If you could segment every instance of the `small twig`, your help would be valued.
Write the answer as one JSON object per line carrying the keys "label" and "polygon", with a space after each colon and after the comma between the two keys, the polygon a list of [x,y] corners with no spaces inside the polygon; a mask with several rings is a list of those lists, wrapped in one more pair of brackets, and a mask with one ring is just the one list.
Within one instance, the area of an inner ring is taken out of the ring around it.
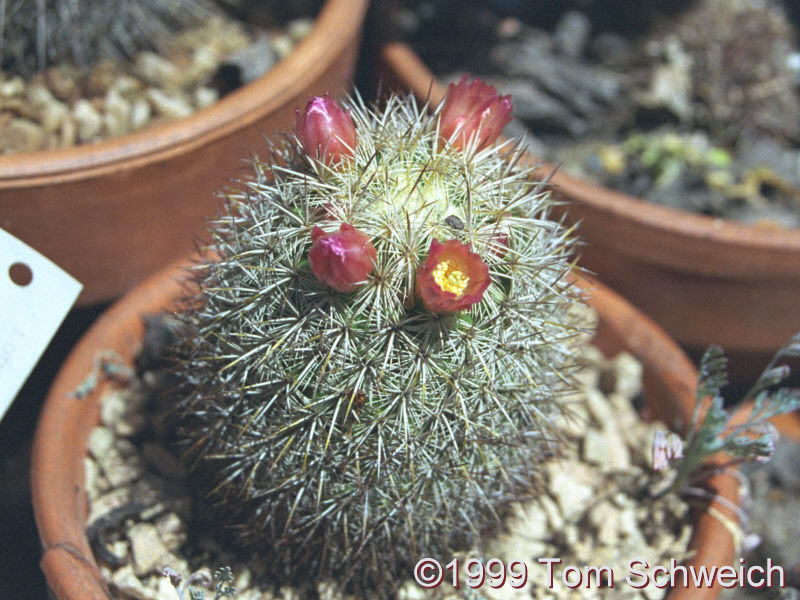
{"label": "small twig", "polygon": [[90,372],[72,393],[71,396],[80,400],[84,399],[94,391],[100,383],[101,379],[114,381],[120,383],[127,383],[133,378],[134,370],[125,363],[124,359],[115,352],[110,350],[105,350],[98,353],[95,357],[93,366]]}
{"label": "small twig", "polygon": [[146,507],[138,502],[130,502],[114,509],[108,513],[94,520],[87,529],[87,537],[92,548],[99,559],[113,567],[120,567],[126,563],[126,559],[115,554],[107,548],[107,538],[109,531],[116,529],[127,519],[138,516]]}

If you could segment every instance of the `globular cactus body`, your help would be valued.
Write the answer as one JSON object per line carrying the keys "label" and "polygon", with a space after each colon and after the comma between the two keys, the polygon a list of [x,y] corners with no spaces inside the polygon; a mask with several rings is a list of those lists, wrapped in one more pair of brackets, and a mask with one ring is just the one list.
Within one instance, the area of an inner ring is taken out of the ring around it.
{"label": "globular cactus body", "polygon": [[[449,561],[454,551],[475,545],[482,533],[497,529],[509,504],[531,493],[553,436],[547,424],[562,395],[569,392],[570,340],[577,331],[572,305],[581,302],[568,280],[573,233],[548,217],[552,202],[546,184],[533,182],[515,147],[493,145],[477,130],[468,143],[439,140],[441,110],[428,114],[411,101],[392,97],[379,112],[351,102],[356,144],[332,158],[315,139],[307,154],[297,137],[275,145],[270,164],[255,162],[255,180],[227,198],[226,211],[211,225],[215,261],[196,267],[197,294],[180,314],[185,335],[174,370],[181,383],[176,411],[180,438],[199,473],[214,473],[205,484],[223,519],[259,551],[278,579],[294,581],[333,577],[378,598],[396,588],[423,555]],[[326,246],[325,261],[357,253],[360,267],[337,290],[316,274],[329,263],[308,257],[313,243],[328,235],[344,235]]]}

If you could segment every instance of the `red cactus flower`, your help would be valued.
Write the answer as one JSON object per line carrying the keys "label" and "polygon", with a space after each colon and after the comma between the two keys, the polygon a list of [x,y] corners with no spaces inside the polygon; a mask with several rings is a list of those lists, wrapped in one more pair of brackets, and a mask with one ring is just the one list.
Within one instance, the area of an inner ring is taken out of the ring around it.
{"label": "red cactus flower", "polygon": [[309,254],[309,260],[312,272],[322,282],[339,292],[350,292],[364,283],[372,269],[377,255],[374,247],[366,234],[346,223],[342,223],[338,232],[326,234],[320,227],[314,227],[311,234],[312,244]]}
{"label": "red cactus flower", "polygon": [[433,239],[427,257],[417,271],[416,292],[424,305],[430,312],[451,313],[465,309],[481,300],[491,281],[488,268],[479,255],[470,251],[470,246],[455,239],[440,243],[437,239]]}
{"label": "red cactus flower", "polygon": [[456,148],[462,150],[466,147],[473,136],[478,135],[478,149],[484,148],[495,141],[503,128],[511,119],[512,106],[511,95],[500,97],[494,87],[477,78],[470,83],[466,82],[469,76],[465,74],[457,84],[449,83],[440,118],[439,130],[440,146],[449,141]]}
{"label": "red cactus flower", "polygon": [[309,155],[322,158],[329,165],[337,164],[345,156],[352,156],[355,147],[356,139],[355,129],[349,111],[346,111],[332,98],[327,93],[324,97],[318,96],[311,98],[302,114],[296,109],[296,132],[304,151]]}

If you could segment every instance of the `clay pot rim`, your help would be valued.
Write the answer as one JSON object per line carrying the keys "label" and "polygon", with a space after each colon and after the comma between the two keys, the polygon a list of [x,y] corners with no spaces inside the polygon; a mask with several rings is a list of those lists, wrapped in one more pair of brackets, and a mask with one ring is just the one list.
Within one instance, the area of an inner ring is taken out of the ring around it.
{"label": "clay pot rim", "polygon": [[[595,184],[572,177],[557,169],[550,180],[561,189],[566,197],[580,202],[594,211],[604,213],[617,220],[626,221],[628,226],[645,231],[656,240],[676,236],[681,238],[699,260],[706,261],[702,271],[726,274],[731,267],[729,262],[718,263],[713,257],[706,256],[705,248],[723,246],[748,261],[742,269],[773,269],[780,273],[787,273],[787,269],[800,276],[800,229],[773,230],[704,215],[695,214],[659,205]],[[408,44],[401,41],[391,41],[380,47],[380,58],[383,70],[398,80],[402,87],[410,89],[418,100],[428,99],[434,106],[443,99],[446,89]],[[549,174],[554,168],[543,163],[540,170]],[[793,268],[787,259],[792,255],[797,257]],[[534,157],[528,157],[532,163],[542,163]]]}
{"label": "clay pot rim", "polygon": [[358,34],[369,3],[365,0],[326,0],[309,33],[290,53],[259,78],[187,117],[95,143],[64,148],[0,156],[0,190],[84,180],[109,172],[137,168],[166,160],[230,135],[244,126],[252,125],[297,95],[325,72],[331,63]]}
{"label": "clay pot rim", "polygon": [[[42,568],[60,600],[92,600],[109,597],[86,536],[85,525],[87,514],[83,469],[87,435],[99,419],[99,399],[110,384],[104,381],[85,398],[78,400],[72,394],[90,372],[99,352],[113,349],[130,365],[144,331],[141,315],[169,308],[183,293],[188,271],[179,268],[192,263],[183,261],[153,275],[114,304],[98,319],[73,349],[61,368],[49,393],[38,424],[33,447],[31,480],[34,511],[43,547]],[[683,352],[656,324],[615,293],[601,285],[584,279],[579,285],[591,290],[590,304],[596,307],[601,319],[597,334],[619,350],[621,345],[642,361],[645,368],[645,388],[649,396],[659,396],[687,423],[694,400],[695,369]],[[705,512],[696,517],[691,546],[698,550],[692,564],[728,564],[733,557],[734,542],[731,534],[719,520]],[[737,502],[738,482],[729,473],[715,476],[709,483],[710,487],[731,501]],[[669,600],[713,598],[718,590],[672,590]],[[77,445],[83,449],[78,455],[74,452]],[[714,538],[713,544],[699,542]],[[731,515],[724,507],[721,512]]]}

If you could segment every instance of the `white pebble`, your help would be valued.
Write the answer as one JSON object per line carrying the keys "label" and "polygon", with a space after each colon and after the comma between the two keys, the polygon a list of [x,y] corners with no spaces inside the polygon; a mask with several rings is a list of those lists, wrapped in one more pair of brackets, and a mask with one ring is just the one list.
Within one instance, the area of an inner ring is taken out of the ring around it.
{"label": "white pebble", "polygon": [[150,121],[152,114],[152,109],[150,103],[144,98],[138,97],[132,101],[131,120],[131,129],[135,130],[146,126]]}
{"label": "white pebble", "polygon": [[611,366],[616,376],[615,392],[630,399],[636,397],[641,391],[641,384],[643,372],[641,363],[630,354],[626,352],[621,352],[611,362]]}
{"label": "white pebble", "polygon": [[[140,577],[156,572],[165,566],[162,562],[169,555],[169,551],[162,541],[155,526],[146,522],[136,524],[129,528],[127,535],[131,545],[134,573]],[[169,565],[177,571],[177,566]]]}
{"label": "white pebble", "polygon": [[143,52],[136,56],[134,68],[138,74],[150,83],[154,85],[170,87],[178,85],[180,81],[180,76],[177,68],[174,64],[154,53],[150,52]]}
{"label": "white pebble", "polygon": [[630,466],[630,455],[624,439],[620,432],[611,426],[601,430],[593,429],[587,430],[583,443],[583,457],[586,462],[600,466],[602,471],[624,471]]}
{"label": "white pebble", "polygon": [[40,113],[40,118],[43,129],[48,133],[52,133],[61,129],[63,124],[69,118],[69,109],[66,104],[53,99],[53,101],[43,107]]}
{"label": "white pebble", "polygon": [[[123,135],[129,131],[131,111],[131,103],[119,92],[112,88],[106,95],[105,100],[105,113],[104,118],[107,133],[111,136],[118,136]],[[124,399],[122,399],[123,405],[121,414],[125,415]]]}
{"label": "white pebble", "polygon": [[158,113],[171,119],[183,118],[192,114],[193,110],[191,105],[182,97],[176,93],[168,93],[164,90],[157,88],[151,88],[147,90],[147,96]]}
{"label": "white pebble", "polygon": [[25,91],[25,82],[21,77],[17,76],[9,80],[0,83],[0,97],[9,98],[23,95]]}
{"label": "white pebble", "polygon": [[18,118],[10,121],[4,126],[0,127],[0,148],[6,149],[11,148],[21,152],[33,152],[42,149],[45,143],[45,133],[42,128],[30,120],[22,118]]}
{"label": "white pebble", "polygon": [[592,471],[587,465],[576,460],[559,460],[553,461],[546,465],[549,485],[548,490],[550,494],[556,501],[562,514],[568,520],[583,512],[595,496],[595,488],[592,484]]}
{"label": "white pebble", "polygon": [[147,588],[135,575],[130,565],[126,565],[114,572],[112,579],[113,587],[126,598],[130,598],[134,600],[160,600],[160,596],[157,591]]}
{"label": "white pebble", "polygon": [[208,78],[215,72],[219,65],[220,61],[220,53],[216,47],[207,45],[202,45],[192,52],[191,64],[184,77],[186,79],[202,80]]}
{"label": "white pebble", "polygon": [[78,135],[79,140],[83,142],[93,141],[99,135],[102,130],[103,124],[103,119],[101,115],[88,100],[82,98],[76,102],[72,113],[77,123]]}
{"label": "white pebble", "polygon": [[87,447],[90,454],[97,460],[107,454],[114,447],[114,435],[112,431],[106,427],[98,426],[90,432],[87,443]]}
{"label": "white pebble", "polygon": [[63,147],[70,147],[76,144],[77,140],[77,125],[72,115],[68,114],[66,118],[62,121],[59,134],[60,145]]}
{"label": "white pebble", "polygon": [[142,85],[141,81],[133,77],[126,75],[119,75],[112,83],[109,89],[109,92],[113,92],[127,96],[141,89]]}
{"label": "white pebble", "polygon": [[294,47],[294,43],[288,35],[283,34],[272,38],[272,47],[278,55],[279,57],[283,58],[290,54]]}
{"label": "white pebble", "polygon": [[219,97],[218,92],[212,88],[203,86],[196,89],[194,96],[194,100],[195,104],[198,109],[204,108],[213,104],[216,103]]}
{"label": "white pebble", "polygon": [[313,27],[313,20],[308,18],[300,18],[290,22],[286,28],[286,32],[294,42],[299,42],[309,34]]}
{"label": "white pebble", "polygon": [[606,397],[599,389],[587,389],[585,395],[585,400],[588,411],[595,425],[603,429],[609,420],[614,417]]}

